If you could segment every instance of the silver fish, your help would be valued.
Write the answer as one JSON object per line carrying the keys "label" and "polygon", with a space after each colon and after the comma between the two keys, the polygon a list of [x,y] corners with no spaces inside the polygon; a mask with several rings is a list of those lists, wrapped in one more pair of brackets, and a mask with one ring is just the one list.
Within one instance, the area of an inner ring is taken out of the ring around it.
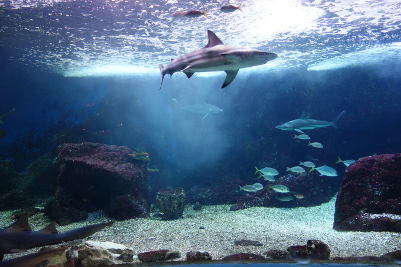
{"label": "silver fish", "polygon": [[161,89],[164,77],[167,74],[173,75],[172,74],[180,71],[184,72],[187,76],[189,78],[196,72],[225,71],[227,75],[222,87],[223,88],[229,85],[234,79],[240,69],[264,64],[268,61],[275,59],[277,54],[249,48],[226,46],[212,31],[208,30],[208,43],[205,47],[181,56],[173,60],[165,67],[161,64],[159,64],[161,75],[160,89]]}
{"label": "silver fish", "polygon": [[315,164],[313,162],[309,161],[304,161],[306,162],[300,162],[299,164],[306,167],[311,168],[315,167]]}
{"label": "silver fish", "polygon": [[305,171],[305,169],[299,166],[295,166],[290,168],[288,166],[287,168],[287,172],[289,171],[297,173],[304,173]]}
{"label": "silver fish", "polygon": [[310,140],[310,137],[306,134],[301,134],[299,135],[294,135],[294,139],[306,140]]}
{"label": "silver fish", "polygon": [[240,185],[240,190],[247,192],[254,192],[259,191],[252,185],[246,185],[242,187]]}
{"label": "silver fish", "polygon": [[289,194],[285,193],[287,194],[283,194],[277,195],[275,196],[277,200],[282,201],[290,201],[294,200],[294,196],[291,194]]}
{"label": "silver fish", "polygon": [[258,183],[256,183],[252,185],[255,189],[260,190],[264,188],[262,184]]}
{"label": "silver fish", "polygon": [[308,130],[326,127],[333,126],[331,127],[337,128],[337,123],[340,118],[344,115],[346,111],[343,111],[331,122],[312,119],[308,119],[304,111],[299,118],[285,123],[277,126],[275,128],[282,130],[288,131],[297,130]]}
{"label": "silver fish", "polygon": [[278,175],[279,173],[276,169],[268,167],[266,167],[262,169],[259,170],[255,165],[256,172],[255,173],[255,174],[259,172],[263,175],[267,175],[274,176]]}
{"label": "silver fish", "polygon": [[277,184],[270,187],[270,188],[274,190],[275,192],[282,193],[286,193],[290,192],[289,188],[287,186],[279,184]]}
{"label": "silver fish", "polygon": [[323,145],[321,143],[317,142],[311,142],[313,143],[309,142],[308,146],[311,146],[315,148],[323,148]]}
{"label": "silver fish", "polygon": [[265,178],[263,179],[265,180],[273,182],[275,181],[275,177],[271,175],[267,175],[263,174],[261,177]]}
{"label": "silver fish", "polygon": [[324,165],[316,168],[312,168],[309,172],[314,171],[312,170],[317,170],[320,174],[320,176],[336,176],[338,175],[336,170],[334,168]]}

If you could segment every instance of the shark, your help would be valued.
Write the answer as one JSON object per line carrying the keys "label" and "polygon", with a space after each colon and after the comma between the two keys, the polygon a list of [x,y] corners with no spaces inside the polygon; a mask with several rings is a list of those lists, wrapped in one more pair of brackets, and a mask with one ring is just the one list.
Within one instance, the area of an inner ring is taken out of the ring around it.
{"label": "shark", "polygon": [[0,229],[0,263],[3,258],[4,254],[9,253],[17,252],[19,251],[42,246],[56,244],[77,239],[83,239],[99,231],[108,226],[113,225],[113,221],[96,224],[83,227],[61,233],[59,233],[55,227],[56,222],[53,222],[41,230],[33,232],[28,222],[29,213],[22,216],[12,224],[4,229]]}
{"label": "shark", "polygon": [[332,121],[331,122],[312,119],[307,118],[305,112],[303,112],[299,118],[294,120],[292,120],[277,126],[275,128],[286,131],[299,130],[310,130],[314,129],[327,127],[331,126],[335,128],[337,128],[337,123],[342,116],[347,112],[344,110]]}
{"label": "shark", "polygon": [[0,115],[0,124],[3,124],[4,119],[10,115],[10,114],[16,110],[15,108],[12,109],[2,115]]}
{"label": "shark", "polygon": [[203,103],[186,106],[181,106],[181,105],[176,99],[172,99],[172,101],[176,102],[179,106],[181,110],[188,111],[188,112],[205,114],[205,115],[202,119],[202,120],[206,118],[210,113],[215,114],[219,113],[223,111],[224,110],[220,108],[211,104],[209,104],[205,102]]}
{"label": "shark", "polygon": [[171,76],[176,72],[184,72],[189,79],[196,72],[203,72],[222,71],[226,72],[226,77],[222,87],[223,89],[232,82],[240,69],[264,64],[277,58],[277,54],[249,48],[227,46],[217,37],[215,33],[208,29],[208,42],[205,47],[183,55],[173,60],[165,67],[161,64],[159,64],[161,75],[160,90],[162,87],[164,77],[167,73]]}
{"label": "shark", "polygon": [[31,267],[38,266],[38,264],[42,263],[51,257],[55,256],[56,255],[61,255],[65,252],[64,251],[68,249],[68,247],[61,247],[59,248],[46,250],[20,257],[0,262],[0,267]]}

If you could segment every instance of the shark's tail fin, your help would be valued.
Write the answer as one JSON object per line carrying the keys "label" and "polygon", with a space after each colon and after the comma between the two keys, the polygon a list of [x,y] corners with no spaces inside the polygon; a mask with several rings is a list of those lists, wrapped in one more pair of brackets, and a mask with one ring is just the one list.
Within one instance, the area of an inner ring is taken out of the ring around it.
{"label": "shark's tail fin", "polygon": [[242,13],[243,11],[241,7],[242,3],[243,2],[241,2],[238,7],[238,8]]}
{"label": "shark's tail fin", "polygon": [[159,64],[159,66],[161,74],[161,79],[159,91],[161,89],[164,77],[165,74],[163,72],[164,66],[161,64]]}
{"label": "shark's tail fin", "polygon": [[337,123],[340,118],[347,112],[345,110],[343,111],[333,120],[332,125],[333,127],[337,129]]}

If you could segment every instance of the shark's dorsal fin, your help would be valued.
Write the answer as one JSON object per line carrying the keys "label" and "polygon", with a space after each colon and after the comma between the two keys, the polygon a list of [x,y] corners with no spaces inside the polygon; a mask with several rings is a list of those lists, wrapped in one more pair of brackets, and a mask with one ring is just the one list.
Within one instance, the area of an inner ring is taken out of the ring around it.
{"label": "shark's dorsal fin", "polygon": [[208,44],[203,48],[213,47],[217,45],[224,45],[222,41],[215,35],[215,33],[210,30],[208,30]]}
{"label": "shark's dorsal fin", "polygon": [[299,118],[300,119],[307,119],[308,117],[306,112],[304,111],[303,111]]}
{"label": "shark's dorsal fin", "polygon": [[227,86],[233,81],[237,74],[239,70],[232,70],[230,71],[225,71],[227,75],[227,76],[222,86],[222,88],[225,88]]}
{"label": "shark's dorsal fin", "polygon": [[32,230],[28,222],[29,213],[26,213],[23,215],[16,221],[6,228],[4,229],[11,232],[21,232],[32,231]]}
{"label": "shark's dorsal fin", "polygon": [[47,226],[41,230],[39,232],[43,234],[57,234],[58,232],[55,226],[56,224],[56,222],[54,221],[52,222]]}

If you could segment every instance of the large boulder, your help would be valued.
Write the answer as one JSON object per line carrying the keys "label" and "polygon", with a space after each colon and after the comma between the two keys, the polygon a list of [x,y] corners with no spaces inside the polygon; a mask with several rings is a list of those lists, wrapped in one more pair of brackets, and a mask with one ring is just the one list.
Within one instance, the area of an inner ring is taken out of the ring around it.
{"label": "large boulder", "polygon": [[51,205],[50,218],[55,220],[60,224],[66,224],[86,219],[89,212],[97,210],[105,210],[108,215],[119,220],[148,216],[149,211],[147,182],[146,157],[139,156],[133,151],[127,147],[107,145],[95,143],[86,143],[76,144],[69,143],[58,146],[58,156],[55,161],[56,179],[56,190],[54,199]]}
{"label": "large boulder", "polygon": [[388,231],[401,232],[401,153],[396,154],[386,154],[366,157],[359,160],[348,167],[342,182],[335,206],[334,229],[338,230],[355,231]]}

